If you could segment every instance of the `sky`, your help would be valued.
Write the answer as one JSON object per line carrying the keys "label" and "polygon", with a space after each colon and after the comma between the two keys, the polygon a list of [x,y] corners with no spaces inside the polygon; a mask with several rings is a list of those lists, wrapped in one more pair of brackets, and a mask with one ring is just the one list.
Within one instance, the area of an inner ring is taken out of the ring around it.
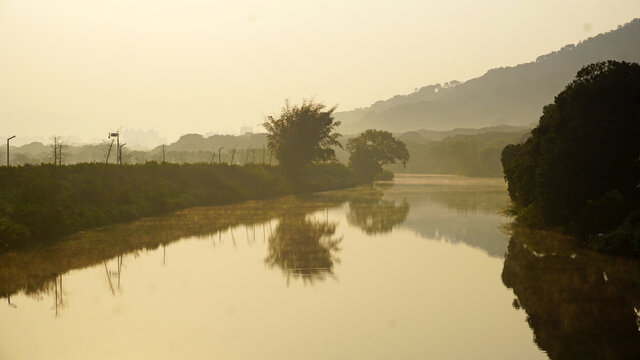
{"label": "sky", "polygon": [[0,0],[0,138],[16,134],[15,144],[62,134],[78,141],[97,141],[116,129],[152,129],[171,142],[186,133],[238,133],[243,125],[258,127],[266,115],[277,114],[287,98],[296,104],[309,97],[343,111],[364,106],[427,85],[454,80],[464,81],[481,75],[491,68],[516,65],[621,25],[640,15],[640,0],[460,0],[456,1],[286,0],[223,1],[177,0]]}

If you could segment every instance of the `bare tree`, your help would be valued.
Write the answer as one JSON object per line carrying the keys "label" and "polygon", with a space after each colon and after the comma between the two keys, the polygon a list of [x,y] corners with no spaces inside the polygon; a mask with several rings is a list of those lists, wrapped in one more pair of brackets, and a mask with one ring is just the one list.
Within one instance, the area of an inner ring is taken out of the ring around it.
{"label": "bare tree", "polygon": [[61,137],[59,136],[54,136],[50,139],[52,139],[53,143],[51,146],[51,147],[53,151],[53,162],[54,166],[57,166],[58,162],[58,148],[59,144],[61,141]]}

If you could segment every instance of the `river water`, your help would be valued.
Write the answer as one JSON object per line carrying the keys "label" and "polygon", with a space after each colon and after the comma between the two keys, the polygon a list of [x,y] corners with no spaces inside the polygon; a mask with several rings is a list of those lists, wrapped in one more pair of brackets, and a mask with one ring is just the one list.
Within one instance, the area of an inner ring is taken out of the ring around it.
{"label": "river water", "polygon": [[82,232],[56,244],[0,254],[0,359],[437,359],[640,358],[640,269],[637,261],[591,253],[551,234],[509,229],[501,211],[509,201],[503,179],[472,179],[449,176],[398,175],[393,183],[380,183],[359,188],[214,207],[192,208],[168,215]]}

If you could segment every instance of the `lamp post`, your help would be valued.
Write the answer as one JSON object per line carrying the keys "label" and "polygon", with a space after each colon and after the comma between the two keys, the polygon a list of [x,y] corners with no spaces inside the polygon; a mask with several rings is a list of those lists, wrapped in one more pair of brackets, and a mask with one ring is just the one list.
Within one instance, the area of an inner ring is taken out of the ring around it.
{"label": "lamp post", "polygon": [[7,139],[7,146],[6,144],[7,150],[6,154],[7,158],[7,167],[11,166],[10,165],[10,156],[9,151],[10,151],[9,147],[9,143],[11,139],[15,138],[16,137],[15,135],[8,138]]}
{"label": "lamp post", "polygon": [[108,136],[108,138],[111,138],[115,137],[116,139],[116,164],[120,164],[120,150],[119,135],[119,131],[117,132],[110,132]]}

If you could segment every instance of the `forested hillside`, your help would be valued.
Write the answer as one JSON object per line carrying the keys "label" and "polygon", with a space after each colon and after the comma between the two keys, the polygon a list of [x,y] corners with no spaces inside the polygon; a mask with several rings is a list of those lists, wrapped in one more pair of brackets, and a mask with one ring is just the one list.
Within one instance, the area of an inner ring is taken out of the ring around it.
{"label": "forested hillside", "polygon": [[582,66],[599,61],[610,60],[640,62],[640,48],[638,44],[640,37],[640,19],[636,19],[615,30],[595,36],[579,43],[567,45],[557,51],[540,56],[535,61],[515,66],[492,69],[482,76],[462,83],[458,81],[426,86],[411,94],[395,96],[384,101],[379,101],[368,107],[336,113],[336,118],[344,123],[341,130],[345,133],[355,133],[370,128],[399,132],[420,129],[444,130],[459,127],[473,128],[503,124],[531,126],[537,122],[543,106],[552,102],[555,95],[560,92]]}

